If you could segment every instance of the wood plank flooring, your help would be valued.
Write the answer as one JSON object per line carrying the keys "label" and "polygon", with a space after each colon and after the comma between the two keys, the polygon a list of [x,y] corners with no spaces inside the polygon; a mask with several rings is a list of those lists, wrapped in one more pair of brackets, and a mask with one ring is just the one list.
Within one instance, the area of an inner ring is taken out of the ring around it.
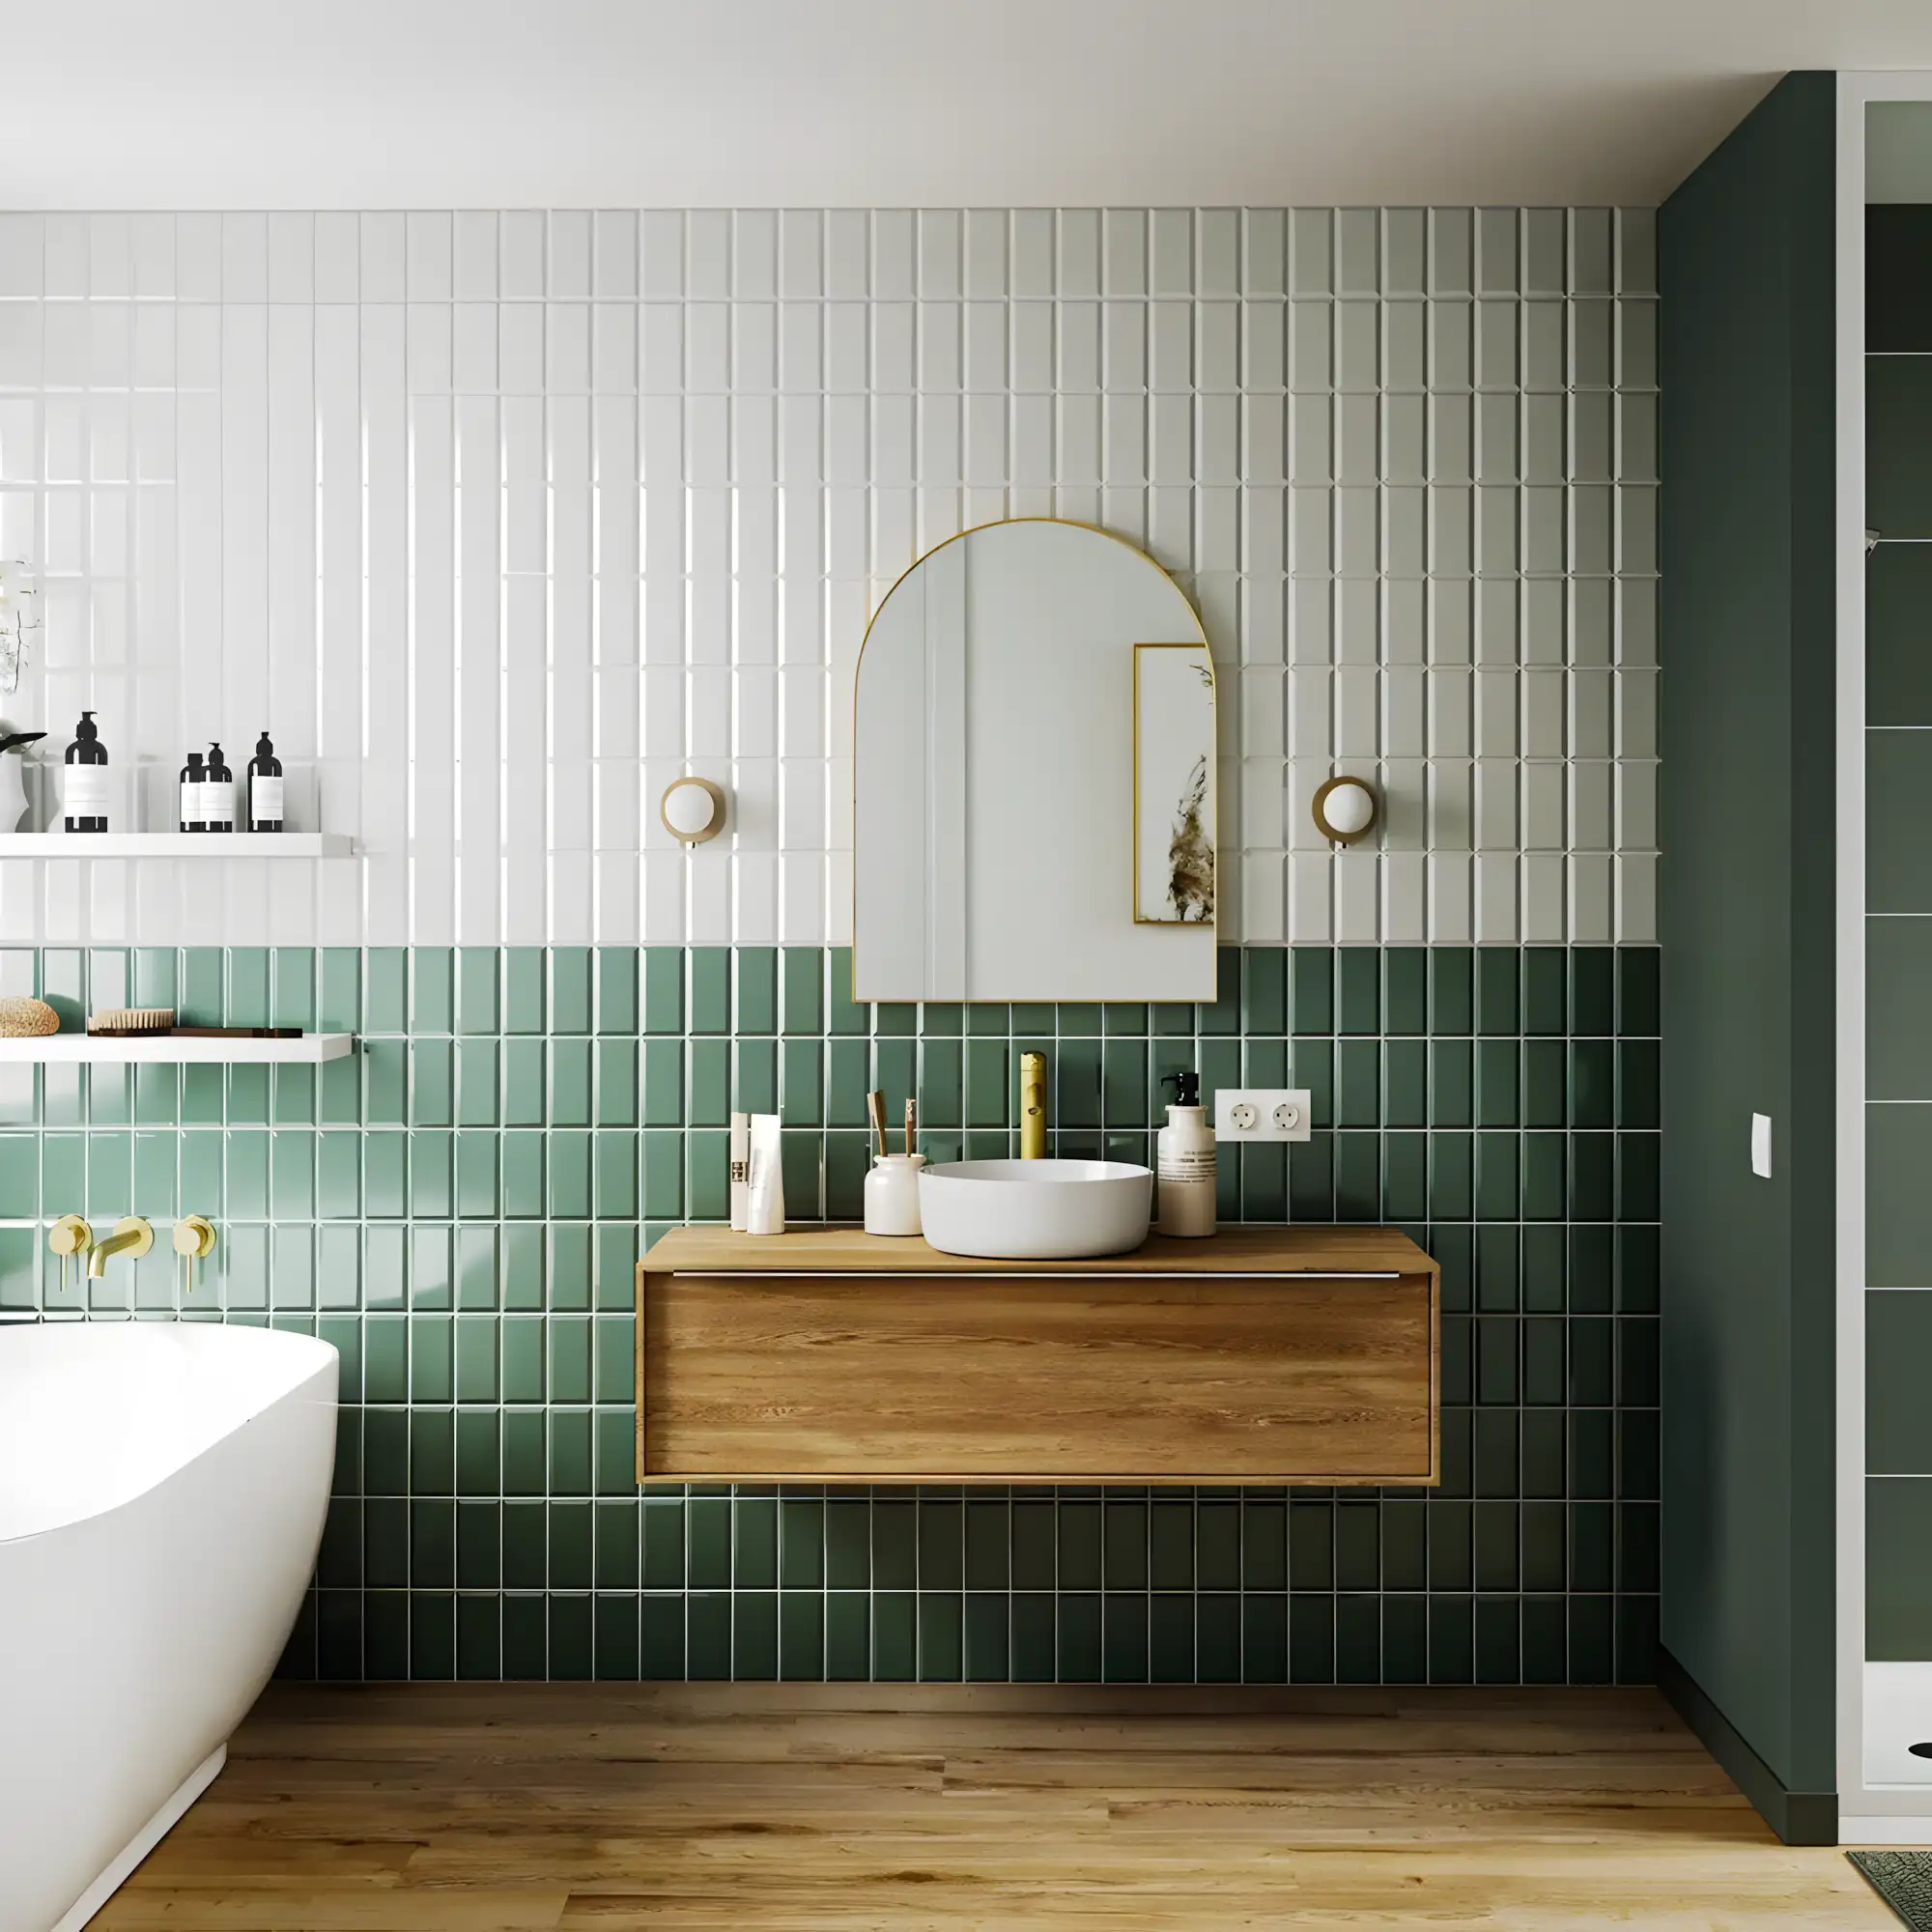
{"label": "wood plank flooring", "polygon": [[1782,1848],[1654,1691],[1297,1690],[777,1685],[273,1687],[236,1737],[224,1774],[95,1921],[99,1932],[166,1927],[211,1932],[681,1932],[681,1928],[1207,1928],[1395,1925],[1884,1928],[1896,1922],[1836,1851]]}

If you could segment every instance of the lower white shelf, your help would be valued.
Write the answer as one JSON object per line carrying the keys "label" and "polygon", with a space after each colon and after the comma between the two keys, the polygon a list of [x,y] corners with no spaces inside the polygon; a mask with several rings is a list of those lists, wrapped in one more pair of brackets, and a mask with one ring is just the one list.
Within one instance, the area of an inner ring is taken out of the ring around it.
{"label": "lower white shelf", "polygon": [[192,858],[266,858],[291,860],[351,856],[355,847],[348,835],[317,833],[275,833],[185,834],[177,832],[75,834],[43,832],[0,834],[0,858],[70,859]]}
{"label": "lower white shelf", "polygon": [[88,1062],[211,1063],[322,1063],[344,1057],[353,1050],[355,1036],[346,1033],[308,1034],[296,1038],[136,1037],[118,1038],[72,1033],[22,1038],[0,1038],[0,1063],[68,1064]]}

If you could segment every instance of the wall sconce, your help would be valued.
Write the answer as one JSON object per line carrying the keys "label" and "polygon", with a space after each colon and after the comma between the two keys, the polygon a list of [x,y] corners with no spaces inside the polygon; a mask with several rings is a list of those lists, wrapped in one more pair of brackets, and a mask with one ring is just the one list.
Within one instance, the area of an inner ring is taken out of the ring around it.
{"label": "wall sconce", "polygon": [[1324,838],[1343,844],[1352,844],[1372,831],[1379,811],[1379,798],[1374,786],[1364,780],[1345,776],[1331,778],[1319,787],[1312,800],[1312,814],[1315,825]]}
{"label": "wall sconce", "polygon": [[726,797],[722,787],[708,780],[688,775],[673,781],[666,789],[661,800],[661,820],[672,836],[687,845],[696,845],[715,838],[724,828],[726,812]]}

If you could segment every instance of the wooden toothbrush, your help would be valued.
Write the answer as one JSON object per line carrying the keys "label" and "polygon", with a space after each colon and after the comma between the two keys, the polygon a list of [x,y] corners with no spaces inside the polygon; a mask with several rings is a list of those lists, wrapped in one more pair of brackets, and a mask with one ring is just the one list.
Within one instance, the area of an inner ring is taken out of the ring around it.
{"label": "wooden toothbrush", "polygon": [[905,1103],[904,1122],[904,1152],[909,1156],[915,1152],[917,1125],[917,1105],[915,1097],[909,1095]]}
{"label": "wooden toothbrush", "polygon": [[876,1138],[878,1158],[884,1159],[888,1155],[887,1124],[883,1091],[874,1090],[867,1094],[867,1105]]}

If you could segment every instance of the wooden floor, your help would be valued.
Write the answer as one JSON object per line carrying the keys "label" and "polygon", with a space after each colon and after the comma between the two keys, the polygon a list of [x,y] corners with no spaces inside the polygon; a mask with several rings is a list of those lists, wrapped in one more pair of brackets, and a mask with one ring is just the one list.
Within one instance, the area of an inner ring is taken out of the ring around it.
{"label": "wooden floor", "polygon": [[1654,1692],[1136,1690],[1005,1687],[583,1686],[273,1689],[236,1737],[224,1774],[94,1923],[102,1932],[153,1927],[329,1932],[524,1932],[524,1928],[1027,1927],[1200,1928],[1404,1925],[1881,1928],[1895,1922],[1838,1852],[1782,1848]]}

